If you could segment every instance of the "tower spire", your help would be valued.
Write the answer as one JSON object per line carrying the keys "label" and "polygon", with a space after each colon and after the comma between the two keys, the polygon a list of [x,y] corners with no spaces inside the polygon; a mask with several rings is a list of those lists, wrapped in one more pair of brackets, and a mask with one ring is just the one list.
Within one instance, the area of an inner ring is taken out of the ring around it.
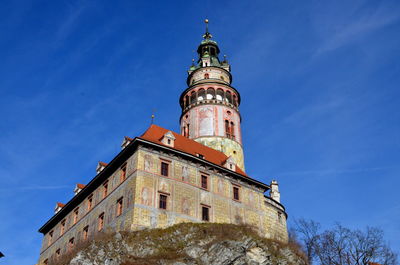
{"label": "tower spire", "polygon": [[208,29],[208,25],[209,21],[210,20],[206,19],[204,21],[206,25],[206,31],[204,35],[203,34],[203,38],[207,40],[212,38],[212,36],[209,32]]}

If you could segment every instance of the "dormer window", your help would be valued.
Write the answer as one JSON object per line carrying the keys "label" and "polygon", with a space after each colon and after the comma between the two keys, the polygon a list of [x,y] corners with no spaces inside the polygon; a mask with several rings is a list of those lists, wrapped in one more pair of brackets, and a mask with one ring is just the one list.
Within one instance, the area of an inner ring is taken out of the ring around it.
{"label": "dormer window", "polygon": [[167,131],[169,132],[165,133],[161,140],[162,143],[168,146],[173,147],[174,147],[174,142],[176,138],[175,137],[171,131]]}
{"label": "dormer window", "polygon": [[204,159],[204,155],[200,154],[197,154],[198,157],[202,159]]}
{"label": "dormer window", "polygon": [[236,171],[236,163],[234,158],[230,156],[225,162],[224,165],[224,167],[228,168],[229,170]]}

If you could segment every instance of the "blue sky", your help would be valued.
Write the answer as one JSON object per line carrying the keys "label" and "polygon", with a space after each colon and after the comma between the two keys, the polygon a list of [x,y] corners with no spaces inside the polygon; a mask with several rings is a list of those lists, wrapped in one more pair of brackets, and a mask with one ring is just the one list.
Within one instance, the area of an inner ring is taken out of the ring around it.
{"label": "blue sky", "polygon": [[75,183],[86,183],[94,176],[97,161],[109,161],[119,152],[122,136],[138,136],[149,126],[151,112],[156,109],[156,124],[177,131],[180,112],[178,97],[185,88],[186,72],[204,31],[203,18],[210,18],[210,29],[232,66],[233,86],[240,91],[242,98],[241,110],[246,169],[250,176],[268,183],[273,177],[279,181],[282,201],[287,207],[290,219],[304,217],[320,221],[326,229],[337,221],[352,228],[364,228],[369,225],[381,227],[394,250],[400,253],[400,196],[397,189],[400,184],[400,86],[400,3],[395,1],[93,1],[5,1],[0,7],[0,111],[2,119],[0,123],[0,249],[6,256],[0,264],[34,264],[38,259],[41,237],[37,230],[53,213],[55,201],[67,202],[72,196]]}

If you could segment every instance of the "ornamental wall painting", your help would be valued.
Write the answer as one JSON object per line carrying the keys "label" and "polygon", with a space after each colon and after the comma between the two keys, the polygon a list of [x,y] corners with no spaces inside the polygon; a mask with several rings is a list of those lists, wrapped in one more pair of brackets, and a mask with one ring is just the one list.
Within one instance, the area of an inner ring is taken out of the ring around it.
{"label": "ornamental wall painting", "polygon": [[151,171],[153,167],[153,160],[151,155],[146,154],[144,157],[144,170],[150,172],[151,172]]}
{"label": "ornamental wall painting", "polygon": [[128,209],[131,205],[134,199],[133,189],[131,188],[130,188],[127,193],[127,207]]}
{"label": "ornamental wall painting", "polygon": [[182,213],[188,215],[190,215],[190,212],[191,204],[188,198],[182,198]]}
{"label": "ornamental wall painting", "polygon": [[224,183],[223,179],[219,178],[218,177],[217,186],[217,190],[219,194],[224,194]]}
{"label": "ornamental wall painting", "polygon": [[159,183],[159,191],[165,192],[168,193],[170,192],[169,185],[166,181],[162,179]]}
{"label": "ornamental wall painting", "polygon": [[187,166],[182,166],[182,181],[187,182],[189,182],[189,170]]}
{"label": "ornamental wall painting", "polygon": [[153,193],[151,188],[145,187],[142,188],[141,197],[141,204],[149,206],[152,204],[152,197]]}

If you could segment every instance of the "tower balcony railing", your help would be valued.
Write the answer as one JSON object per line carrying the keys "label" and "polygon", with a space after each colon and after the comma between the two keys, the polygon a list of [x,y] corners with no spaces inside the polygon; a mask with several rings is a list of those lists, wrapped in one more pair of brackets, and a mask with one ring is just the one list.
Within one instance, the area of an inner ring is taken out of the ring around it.
{"label": "tower balcony railing", "polygon": [[227,106],[237,111],[238,111],[238,107],[233,104],[232,103],[221,100],[215,99],[206,99],[204,100],[199,100],[193,103],[188,104],[184,109],[183,107],[183,112],[185,112],[191,108],[192,108],[199,105],[212,104],[219,104]]}
{"label": "tower balcony railing", "polygon": [[221,78],[204,78],[206,79],[201,79],[194,81],[196,80],[192,80],[191,84],[192,86],[195,85],[203,83],[215,82],[220,83],[226,84],[230,85],[230,80],[226,80]]}

